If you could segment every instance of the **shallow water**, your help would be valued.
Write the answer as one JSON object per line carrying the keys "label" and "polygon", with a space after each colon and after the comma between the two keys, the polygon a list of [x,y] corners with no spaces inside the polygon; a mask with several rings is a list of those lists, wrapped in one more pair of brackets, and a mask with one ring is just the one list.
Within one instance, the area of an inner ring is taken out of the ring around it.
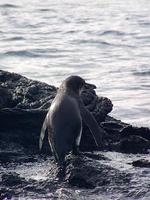
{"label": "shallow water", "polygon": [[49,0],[45,1],[37,0],[5,0],[0,0],[0,69],[16,72],[29,77],[59,86],[60,82],[69,75],[74,74],[80,75],[92,83],[97,84],[97,94],[109,97],[113,101],[114,107],[112,115],[125,121],[134,124],[148,126],[150,127],[150,119],[149,117],[150,109],[149,105],[150,101],[150,66],[149,62],[150,52],[150,0],[134,0],[130,1],[118,0],[99,0],[95,1],[91,0],[68,0],[56,1]]}

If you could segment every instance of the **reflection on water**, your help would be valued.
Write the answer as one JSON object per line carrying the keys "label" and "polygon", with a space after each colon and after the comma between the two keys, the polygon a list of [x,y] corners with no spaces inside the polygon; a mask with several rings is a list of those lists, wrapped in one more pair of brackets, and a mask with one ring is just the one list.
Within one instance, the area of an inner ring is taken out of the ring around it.
{"label": "reflection on water", "polygon": [[0,69],[11,71],[58,86],[63,79],[72,74],[77,74],[82,76],[90,82],[96,84],[98,94],[110,97],[114,104],[114,108],[113,115],[125,121],[140,125],[144,125],[149,126],[150,100],[150,67],[149,63],[150,51],[150,23],[149,19],[150,7],[150,1],[146,0],[140,1],[132,0],[134,1],[114,0],[99,1],[86,0],[78,1],[69,0],[55,1],[49,0],[45,1],[35,0],[14,0],[13,2],[9,0],[1,0],[0,5]]}

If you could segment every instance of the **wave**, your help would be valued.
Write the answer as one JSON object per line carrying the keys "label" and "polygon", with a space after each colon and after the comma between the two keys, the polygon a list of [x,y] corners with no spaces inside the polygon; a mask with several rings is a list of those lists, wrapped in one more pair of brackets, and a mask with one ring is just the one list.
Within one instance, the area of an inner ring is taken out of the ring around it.
{"label": "wave", "polygon": [[6,41],[12,41],[25,40],[25,38],[20,36],[16,36],[16,37],[7,38]]}
{"label": "wave", "polygon": [[25,50],[19,50],[21,51],[17,50],[19,51],[8,51],[3,54],[0,55],[3,56],[11,56],[26,57],[34,58],[39,57],[52,58],[56,58],[65,57],[68,55],[59,53],[52,52],[46,53],[46,51],[41,51],[40,49],[40,53],[38,50],[34,50],[34,53],[33,51]]}
{"label": "wave", "polygon": [[136,76],[150,76],[150,70],[148,70],[146,71],[136,72],[132,73]]}
{"label": "wave", "polygon": [[119,36],[126,35],[126,33],[121,31],[113,30],[106,30],[108,31],[104,31],[99,35],[118,35]]}
{"label": "wave", "polygon": [[19,51],[8,51],[4,53],[5,55],[10,56],[15,56],[28,57],[37,57],[41,56],[33,52],[25,50],[21,50]]}
{"label": "wave", "polygon": [[40,8],[42,9],[38,9],[38,11],[43,12],[51,12],[55,13],[57,11],[55,9],[45,8]]}
{"label": "wave", "polygon": [[1,3],[0,8],[18,8],[19,6],[12,4],[2,4]]}
{"label": "wave", "polygon": [[81,39],[79,40],[74,40],[75,43],[84,44],[94,44],[98,45],[111,46],[119,46],[116,44],[111,43],[104,41],[100,40],[96,39],[98,40],[89,39],[91,40],[85,39]]}

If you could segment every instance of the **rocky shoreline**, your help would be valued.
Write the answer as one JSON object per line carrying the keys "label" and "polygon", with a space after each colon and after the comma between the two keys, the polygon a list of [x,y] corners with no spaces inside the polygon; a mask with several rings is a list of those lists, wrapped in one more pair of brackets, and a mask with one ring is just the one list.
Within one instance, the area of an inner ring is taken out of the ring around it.
{"label": "rocky shoreline", "polygon": [[[38,152],[38,142],[40,130],[45,116],[52,101],[56,94],[57,88],[41,82],[31,80],[18,74],[6,72],[1,70],[0,73],[0,119],[1,123],[0,128],[1,133],[0,136],[1,138],[0,149],[2,145],[4,150],[5,143],[15,143],[16,146],[20,145],[28,149],[32,149],[33,151]],[[88,88],[82,93],[82,98],[85,105],[89,110],[95,117],[98,123],[108,134],[104,138],[104,143],[103,150],[116,150],[121,152],[132,153],[146,153],[150,147],[150,129],[145,127],[137,128],[113,118],[108,115],[112,110],[113,106],[112,101],[105,97],[98,97],[95,92],[96,87],[93,85]],[[84,151],[94,150],[98,150],[90,133],[85,124],[83,126],[83,134],[80,148]],[[49,147],[48,149],[45,151],[49,151]]]}
{"label": "rocky shoreline", "polygon": [[[50,150],[48,145],[47,138],[45,138],[45,144],[41,154],[39,156],[38,143],[40,131],[45,116],[51,103],[57,92],[57,88],[44,83],[28,79],[18,74],[8,72],[0,70],[0,160],[1,164],[0,167],[11,168],[13,164],[17,166],[20,164],[24,166],[25,163],[32,163],[41,162],[44,158],[46,163],[48,158],[49,160]],[[94,153],[86,153],[92,151],[113,151],[127,153],[149,153],[150,147],[150,129],[146,127],[134,127],[119,120],[115,119],[108,115],[112,110],[113,106],[112,101],[105,97],[97,97],[95,90],[96,87],[93,85],[86,88],[82,95],[82,98],[85,105],[95,117],[98,123],[107,133],[103,139],[103,147],[97,148],[90,132],[84,123],[83,126],[83,133],[80,148],[84,153],[80,156],[74,157],[70,155],[67,159],[66,175],[64,180],[68,184],[73,187],[85,188],[92,189],[97,187],[97,185],[106,186],[110,184],[105,180],[108,180],[108,176],[112,176],[108,173],[109,169],[104,169],[103,164],[101,167],[97,167],[91,164],[96,160],[105,160],[106,158]],[[55,164],[51,160],[51,168],[53,168],[53,174],[50,179],[47,177],[46,181],[37,181],[29,179],[21,178],[18,172],[13,173],[9,172],[1,172],[0,191],[1,196],[0,199],[4,199],[8,195],[16,196],[22,194],[27,194],[28,192],[35,193],[49,192],[59,187],[63,182],[56,181],[57,171]],[[133,164],[133,166],[143,166],[149,167],[149,161],[142,160]],[[123,184],[128,184],[130,179],[127,174],[122,176]],[[107,178],[101,178],[103,172]],[[116,182],[110,181],[113,184],[122,184]]]}

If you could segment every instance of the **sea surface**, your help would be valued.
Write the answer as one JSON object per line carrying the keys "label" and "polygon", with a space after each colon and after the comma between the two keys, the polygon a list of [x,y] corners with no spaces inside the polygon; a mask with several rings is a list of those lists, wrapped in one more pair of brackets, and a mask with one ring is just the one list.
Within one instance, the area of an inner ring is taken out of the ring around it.
{"label": "sea surface", "polygon": [[87,81],[96,85],[98,95],[106,96],[111,99],[114,105],[113,111],[111,115],[120,119],[138,126],[150,126],[150,1],[148,0],[94,0],[45,0],[0,0],[0,69],[16,72],[31,78],[46,82],[58,86],[68,75],[79,75],[86,79]]}

